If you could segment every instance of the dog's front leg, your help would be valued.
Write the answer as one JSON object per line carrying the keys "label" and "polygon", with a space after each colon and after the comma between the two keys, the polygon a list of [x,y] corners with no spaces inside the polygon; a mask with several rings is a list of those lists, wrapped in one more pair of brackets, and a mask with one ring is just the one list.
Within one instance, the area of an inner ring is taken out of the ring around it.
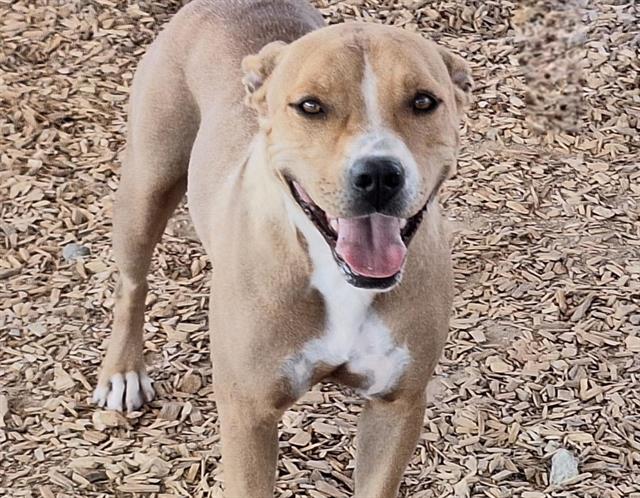
{"label": "dog's front leg", "polygon": [[236,389],[239,384],[226,382],[216,389],[216,402],[219,414],[222,448],[223,475],[225,490],[225,498],[273,498],[278,451],[278,433],[277,426],[284,410],[275,408],[272,398]]}
{"label": "dog's front leg", "polygon": [[358,424],[355,482],[356,496],[360,498],[395,498],[406,466],[415,448],[422,426],[425,409],[425,397],[421,393],[411,396],[405,394],[392,401],[370,400],[365,407]]}

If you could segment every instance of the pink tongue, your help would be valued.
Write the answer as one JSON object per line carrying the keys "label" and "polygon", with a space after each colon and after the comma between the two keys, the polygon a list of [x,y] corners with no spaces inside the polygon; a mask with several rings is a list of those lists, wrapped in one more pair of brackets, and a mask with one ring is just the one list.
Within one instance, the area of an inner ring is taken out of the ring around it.
{"label": "pink tongue", "polygon": [[401,238],[400,219],[379,214],[373,214],[368,216],[356,218],[338,218],[338,238],[336,246],[336,252],[349,266],[356,273],[365,277],[381,278],[393,276],[402,269],[407,249]]}

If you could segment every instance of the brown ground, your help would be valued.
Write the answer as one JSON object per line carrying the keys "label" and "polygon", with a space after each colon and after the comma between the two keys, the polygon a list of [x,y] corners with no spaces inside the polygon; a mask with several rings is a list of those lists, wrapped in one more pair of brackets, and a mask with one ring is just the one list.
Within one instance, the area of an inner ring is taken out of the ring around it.
{"label": "brown ground", "polygon": [[[420,30],[465,55],[472,62],[477,85],[458,176],[447,184],[442,200],[454,228],[457,297],[450,341],[430,391],[431,401],[420,444],[404,482],[403,497],[640,497],[640,186],[638,126],[640,118],[639,71],[640,7],[617,1],[402,0],[317,2],[332,22],[356,17]],[[158,29],[180,5],[178,1],[64,0],[0,0],[0,496],[153,496],[221,496],[218,440],[205,319],[208,267],[181,211],[158,249],[153,268],[146,340],[159,397],[148,409],[125,418],[93,409],[88,400],[109,329],[114,277],[109,243],[110,215],[124,133],[124,111],[134,66]],[[352,495],[353,435],[361,400],[331,385],[313,390],[283,421],[278,496],[339,497]],[[578,457],[580,474],[563,488],[547,487],[551,455],[562,446]],[[90,248],[91,255],[66,264],[61,249],[73,241]]]}

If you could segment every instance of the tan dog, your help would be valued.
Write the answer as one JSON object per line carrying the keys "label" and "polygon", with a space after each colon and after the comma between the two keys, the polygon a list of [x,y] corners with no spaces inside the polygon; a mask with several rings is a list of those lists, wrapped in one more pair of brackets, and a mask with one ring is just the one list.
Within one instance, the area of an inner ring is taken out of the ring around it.
{"label": "tan dog", "polygon": [[115,409],[136,409],[155,396],[143,362],[143,316],[150,257],[169,217],[187,189],[190,213],[212,263],[210,328],[217,404],[220,415],[226,494],[229,498],[272,498],[278,446],[276,425],[284,411],[315,383],[329,379],[351,386],[368,399],[359,424],[356,493],[361,498],[393,498],[422,427],[426,384],[437,362],[447,335],[452,292],[449,250],[435,198],[440,185],[456,165],[459,121],[471,80],[463,60],[412,33],[388,27],[353,23],[324,27],[320,14],[301,0],[196,0],[181,10],[167,26],[142,61],[134,80],[129,119],[128,149],[114,215],[114,251],[121,278],[117,291],[113,332],[94,398],[100,405]]}

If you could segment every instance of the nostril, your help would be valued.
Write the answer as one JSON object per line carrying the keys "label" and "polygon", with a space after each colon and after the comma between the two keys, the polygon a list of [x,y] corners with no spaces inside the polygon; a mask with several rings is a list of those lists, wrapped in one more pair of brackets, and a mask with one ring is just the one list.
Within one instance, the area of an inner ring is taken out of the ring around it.
{"label": "nostril", "polygon": [[374,187],[374,179],[373,175],[363,173],[356,176],[354,180],[354,184],[358,189],[366,191],[371,191]]}
{"label": "nostril", "polygon": [[387,173],[383,175],[382,180],[382,184],[385,188],[390,189],[395,189],[399,188],[402,184],[403,178],[402,174],[398,170],[392,171]]}

